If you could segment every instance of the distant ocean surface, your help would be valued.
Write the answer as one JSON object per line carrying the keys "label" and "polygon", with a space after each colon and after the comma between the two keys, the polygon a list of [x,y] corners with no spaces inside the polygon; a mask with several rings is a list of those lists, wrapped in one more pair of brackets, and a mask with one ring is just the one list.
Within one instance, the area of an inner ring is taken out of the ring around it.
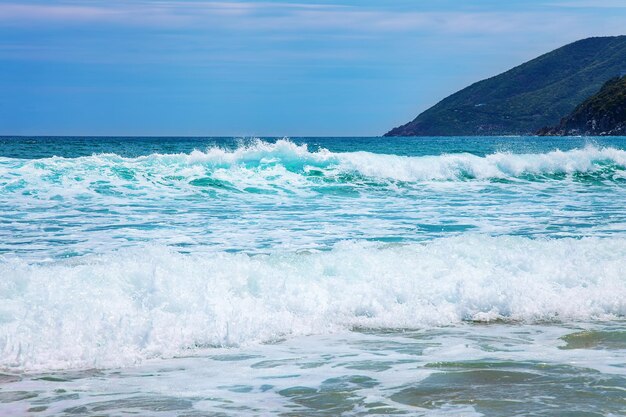
{"label": "distant ocean surface", "polygon": [[0,415],[74,416],[78,415],[205,416],[280,415],[284,416],[389,415],[454,416],[626,416],[626,138],[455,137],[451,138],[128,138],[0,137]]}

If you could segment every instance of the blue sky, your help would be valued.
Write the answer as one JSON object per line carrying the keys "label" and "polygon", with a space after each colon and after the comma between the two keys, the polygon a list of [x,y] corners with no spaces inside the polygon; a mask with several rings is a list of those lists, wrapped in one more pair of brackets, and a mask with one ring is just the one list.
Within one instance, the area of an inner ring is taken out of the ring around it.
{"label": "blue sky", "polygon": [[427,0],[392,0],[240,1],[168,0],[18,1],[0,1],[0,134],[47,135],[163,135],[234,136],[379,135],[407,121],[446,96],[471,83],[496,74],[564,44],[589,36],[626,34],[626,0]]}

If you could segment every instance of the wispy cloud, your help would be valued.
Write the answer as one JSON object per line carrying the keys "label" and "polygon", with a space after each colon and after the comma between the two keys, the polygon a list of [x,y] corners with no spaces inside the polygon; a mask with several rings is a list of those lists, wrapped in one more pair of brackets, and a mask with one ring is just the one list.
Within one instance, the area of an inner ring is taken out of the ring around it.
{"label": "wispy cloud", "polygon": [[0,20],[6,22],[12,22],[15,24],[31,21],[62,21],[87,22],[97,20],[99,21],[114,18],[115,10],[100,7],[82,6],[59,5],[27,4],[10,3],[8,4],[0,4]]}
{"label": "wispy cloud", "polygon": [[389,7],[351,6],[299,3],[186,1],[113,1],[109,2],[93,2],[88,6],[64,3],[28,4],[6,3],[0,5],[0,21],[8,25],[53,24],[109,24],[158,27],[194,27],[203,29],[220,28],[233,29],[241,31],[262,30],[278,32],[285,31],[297,31],[334,30],[348,32],[365,32],[370,33],[416,31],[492,34],[516,31],[540,23],[543,19],[535,13],[432,11],[425,12],[398,10]]}
{"label": "wispy cloud", "polygon": [[179,2],[167,1],[111,1],[109,2],[93,2],[89,5],[81,5],[61,3],[31,4],[9,3],[0,4],[0,21],[16,24],[33,22],[68,23],[91,23],[95,22],[137,25],[141,24],[150,25],[171,25],[195,23],[200,23],[208,18],[240,17],[251,16],[264,17],[281,16],[300,11],[332,10],[340,7],[324,5],[291,3],[222,2],[204,1],[183,1]]}
{"label": "wispy cloud", "polygon": [[566,1],[549,3],[548,5],[554,7],[577,8],[626,8],[626,1],[622,0],[575,0],[573,1]]}
{"label": "wispy cloud", "polygon": [[[457,8],[422,10],[418,8],[394,7],[392,3],[370,2],[347,5],[290,2],[217,1],[129,0],[95,0],[88,2],[62,2],[0,3],[0,28],[10,35],[0,39],[0,59],[18,59],[42,61],[174,63],[217,66],[235,63],[255,65],[302,62],[309,64],[348,62],[391,62],[399,56],[419,56],[424,49],[436,54],[443,46],[458,54],[469,48],[480,52],[500,44],[523,46],[519,54],[524,57],[588,36],[614,35],[623,32],[624,17],[617,13],[606,16],[559,8],[544,10],[477,9],[461,11]],[[31,37],[33,28],[39,30],[54,29],[49,36]],[[524,44],[530,39],[543,41],[535,45]],[[75,36],[77,27],[81,29],[81,36]],[[584,2],[571,0],[568,4]],[[454,48],[449,45],[465,45]]]}

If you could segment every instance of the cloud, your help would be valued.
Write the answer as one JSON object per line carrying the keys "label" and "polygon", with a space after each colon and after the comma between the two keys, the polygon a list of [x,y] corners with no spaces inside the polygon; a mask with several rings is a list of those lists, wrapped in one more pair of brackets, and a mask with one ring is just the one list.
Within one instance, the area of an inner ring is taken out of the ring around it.
{"label": "cloud", "polygon": [[[94,0],[89,2],[0,3],[0,59],[82,62],[131,62],[227,66],[235,63],[239,65],[280,65],[284,62],[317,65],[337,63],[391,62],[398,57],[422,59],[425,50],[430,55],[441,53],[462,54],[468,50],[480,52],[494,50],[497,45],[516,45],[520,56],[527,58],[536,53],[588,36],[613,35],[623,32],[624,15],[619,13],[601,14],[554,8],[540,11],[485,10],[431,9],[397,7],[391,2],[366,2],[355,5],[333,5],[316,3],[231,1],[115,0]],[[50,36],[32,36],[33,28],[39,32],[51,29]]]}
{"label": "cloud", "polygon": [[623,0],[580,0],[576,1],[569,1],[549,3],[548,6],[570,8],[626,8],[626,2]]}
{"label": "cloud", "polygon": [[115,11],[100,7],[80,6],[39,5],[29,4],[10,4],[0,4],[0,21],[18,23],[28,21],[73,21],[78,22],[99,21],[112,18]]}
{"label": "cloud", "polygon": [[0,4],[0,22],[15,26],[36,24],[89,25],[96,23],[107,25],[113,24],[130,26],[199,28],[203,30],[220,29],[247,31],[261,30],[275,32],[329,31],[378,34],[383,33],[412,32],[492,34],[511,32],[534,26],[543,21],[554,23],[554,17],[545,18],[536,13],[432,11],[423,12],[393,9],[391,5],[381,6],[351,6],[299,3],[189,1],[135,1],[92,2],[89,6],[62,3],[52,4],[20,4],[14,3]]}
{"label": "cloud", "polygon": [[17,25],[24,23],[40,22],[77,24],[84,23],[90,24],[96,22],[135,25],[164,26],[183,24],[198,23],[213,18],[256,16],[261,17],[286,15],[293,11],[314,11],[320,9],[329,10],[341,7],[324,5],[291,3],[224,2],[202,1],[119,1],[101,2],[97,1],[88,6],[62,3],[33,3],[29,4],[9,3],[0,4],[0,21]]}

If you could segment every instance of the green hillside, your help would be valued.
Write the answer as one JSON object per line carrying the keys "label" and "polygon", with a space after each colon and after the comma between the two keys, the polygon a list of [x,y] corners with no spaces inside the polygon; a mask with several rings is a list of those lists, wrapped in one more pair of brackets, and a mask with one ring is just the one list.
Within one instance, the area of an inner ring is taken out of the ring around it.
{"label": "green hillside", "polygon": [[543,129],[538,133],[542,135],[626,135],[626,76],[615,78],[607,82],[598,93],[587,99],[581,104],[568,116],[562,119],[560,125],[554,128]]}
{"label": "green hillside", "polygon": [[573,111],[577,105],[598,91],[604,83],[626,69],[626,36],[590,38],[578,41],[541,56],[497,76],[476,83],[446,98],[421,114],[414,120],[389,132],[384,136],[424,136],[532,134],[542,127],[557,125],[562,117]]}

